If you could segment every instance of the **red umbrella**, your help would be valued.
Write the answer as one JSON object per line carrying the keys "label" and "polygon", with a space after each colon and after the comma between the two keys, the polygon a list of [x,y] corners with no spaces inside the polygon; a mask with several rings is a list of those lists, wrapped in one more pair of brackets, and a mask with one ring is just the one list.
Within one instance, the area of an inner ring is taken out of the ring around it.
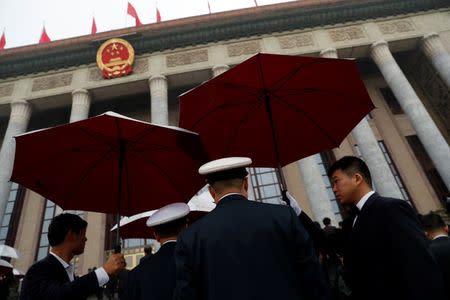
{"label": "red umbrella", "polygon": [[129,215],[161,207],[172,202],[187,202],[204,184],[204,180],[197,172],[199,166],[207,160],[197,134],[180,128],[156,125],[129,118],[109,112],[104,114],[81,121],[24,134],[16,137],[16,152],[13,171],[11,180],[31,189],[54,202],[66,210],[80,210]]}
{"label": "red umbrella", "polygon": [[[209,155],[213,159],[229,156],[247,156],[252,158],[254,166],[279,168],[297,160],[319,152],[337,147],[347,135],[374,107],[361,79],[354,60],[294,56],[267,54],[258,54],[229,70],[180,96],[180,126],[199,133]],[[285,185],[282,177],[283,189]]]}

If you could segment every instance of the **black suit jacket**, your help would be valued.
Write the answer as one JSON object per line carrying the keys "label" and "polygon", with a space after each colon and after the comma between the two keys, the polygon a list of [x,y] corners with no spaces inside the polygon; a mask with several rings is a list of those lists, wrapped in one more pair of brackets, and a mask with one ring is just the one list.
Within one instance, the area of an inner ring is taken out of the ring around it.
{"label": "black suit jacket", "polygon": [[142,262],[129,273],[128,284],[126,294],[126,299],[133,300],[147,299],[162,300],[172,300],[175,287],[176,276],[175,275],[175,261],[174,254],[176,242],[169,242],[161,246],[162,247],[156,253],[141,261]]}
{"label": "black suit jacket", "polygon": [[176,248],[177,285],[174,296],[175,300],[187,299],[204,300],[229,300],[300,299],[328,299],[328,290],[309,237],[292,209],[286,206],[259,203],[250,201],[239,195],[229,195],[221,200],[213,211],[192,225],[179,237]]}
{"label": "black suit jacket", "polygon": [[64,268],[58,260],[53,255],[49,254],[47,257],[37,262],[29,269],[24,278],[22,283],[22,287],[20,295],[20,300],[74,300],[85,299],[90,295],[95,293],[99,289],[97,277],[93,271],[81,277],[76,278],[75,280],[71,282]]}
{"label": "black suit jacket", "polygon": [[444,284],[446,288],[447,298],[450,300],[450,237],[439,237],[431,242],[430,249],[436,260],[442,272],[444,280]]}
{"label": "black suit jacket", "polygon": [[443,285],[437,265],[429,250],[429,244],[421,228],[420,222],[407,201],[382,197],[375,193],[367,201],[363,207],[349,235],[344,259],[344,263],[349,273],[350,283],[353,291],[354,299],[360,300],[383,299],[402,299],[415,300],[432,299],[436,300],[443,299]]}

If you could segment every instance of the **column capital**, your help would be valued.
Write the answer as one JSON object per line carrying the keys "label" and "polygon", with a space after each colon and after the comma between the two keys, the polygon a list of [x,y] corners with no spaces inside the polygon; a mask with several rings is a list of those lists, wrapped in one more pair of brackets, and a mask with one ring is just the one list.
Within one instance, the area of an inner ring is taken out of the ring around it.
{"label": "column capital", "polygon": [[213,77],[215,77],[225,72],[230,68],[229,66],[224,64],[219,64],[221,65],[216,65],[212,67]]}
{"label": "column capital", "polygon": [[28,124],[29,121],[31,116],[32,106],[28,101],[21,99],[19,100],[14,100],[11,104],[11,110],[10,121],[13,121],[24,124]]}
{"label": "column capital", "polygon": [[370,54],[371,58],[375,61],[375,63],[379,65],[394,60],[392,55],[389,49],[388,43],[384,40],[380,40],[372,44],[370,48]]}
{"label": "column capital", "polygon": [[72,105],[70,118],[70,122],[73,122],[82,120],[88,118],[91,101],[91,97],[89,91],[85,89],[77,89],[72,92]]}
{"label": "column capital", "polygon": [[337,51],[335,48],[326,48],[320,52],[320,56],[326,58],[338,58]]}
{"label": "column capital", "polygon": [[423,36],[421,40],[421,47],[424,52],[427,56],[432,58],[441,54],[446,53],[446,51],[442,42],[439,35],[435,32],[431,32]]}
{"label": "column capital", "polygon": [[84,89],[76,89],[74,90],[73,90],[71,94],[72,94],[72,97],[79,94],[86,95],[90,96],[90,92],[88,90]]}
{"label": "column capital", "polygon": [[161,75],[154,75],[150,77],[149,80],[150,85],[153,82],[158,81],[162,81],[167,82],[167,78],[165,76]]}

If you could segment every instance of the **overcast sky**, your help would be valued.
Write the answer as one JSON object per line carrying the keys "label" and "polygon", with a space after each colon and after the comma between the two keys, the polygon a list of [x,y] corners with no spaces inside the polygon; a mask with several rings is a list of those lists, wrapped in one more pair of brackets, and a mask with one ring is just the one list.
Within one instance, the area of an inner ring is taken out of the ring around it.
{"label": "overcast sky", "polygon": [[[6,41],[6,48],[10,48],[38,43],[44,21],[47,33],[51,40],[56,40],[90,34],[93,15],[95,18],[98,32],[127,27],[134,26],[134,19],[126,14],[127,0],[0,0],[0,35],[5,29]],[[162,21],[187,17],[197,15],[208,14],[207,0],[129,0],[136,10],[140,19],[143,24],[156,22],[156,2],[161,14]],[[254,6],[254,0],[209,0],[212,13]],[[259,6],[293,0],[257,0]]]}

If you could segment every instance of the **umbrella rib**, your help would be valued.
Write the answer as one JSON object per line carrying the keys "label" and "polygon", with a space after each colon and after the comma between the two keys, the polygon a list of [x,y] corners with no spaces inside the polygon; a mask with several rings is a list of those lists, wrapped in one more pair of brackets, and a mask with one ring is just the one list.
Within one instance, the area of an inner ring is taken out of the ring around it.
{"label": "umbrella rib", "polygon": [[281,78],[273,84],[272,92],[275,92],[283,87],[294,75],[300,71],[302,71],[307,67],[309,67],[313,65],[322,63],[325,61],[313,61],[313,62],[299,66],[295,68],[289,72],[283,77]]}
{"label": "umbrella rib", "polygon": [[333,145],[337,144],[337,141],[336,141],[329,135],[327,131],[323,128],[304,110],[296,107],[284,101],[280,98],[276,96],[274,96],[280,100],[279,103],[289,109],[297,112],[302,114],[308,119],[315,125],[316,125],[323,134],[330,140],[331,140]]}
{"label": "umbrella rib", "polygon": [[227,145],[226,152],[224,153],[228,153],[229,149],[231,146],[231,141],[237,136],[236,132],[238,131],[242,124],[243,124],[249,120],[249,118],[250,114],[257,110],[262,106],[264,102],[261,101],[261,102],[256,103],[255,107],[254,108],[249,110],[245,115],[239,122],[238,126],[235,126],[234,129],[233,134],[230,134],[229,137]]}
{"label": "umbrella rib", "polygon": [[95,161],[87,168],[86,168],[77,184],[74,185],[70,191],[66,193],[65,197],[63,197],[63,202],[64,206],[65,206],[68,200],[71,199],[73,194],[87,177],[90,172],[99,164],[106,160],[113,152],[111,149],[110,151],[104,154],[100,159]]}
{"label": "umbrella rib", "polygon": [[[108,145],[111,145],[111,143],[113,140],[109,137],[99,133],[88,130],[85,128],[78,128],[78,129],[89,137],[93,139],[96,143],[98,143],[100,138],[100,142],[102,142]],[[103,142],[102,140],[103,138]]]}
{"label": "umbrella rib", "polygon": [[248,103],[242,103],[225,104],[217,106],[212,110],[205,112],[205,114],[198,119],[197,120],[191,127],[191,130],[195,130],[196,126],[200,123],[205,119],[211,117],[214,113],[215,112],[221,109],[236,106],[240,106],[244,104],[248,105],[249,104],[253,104],[253,103],[249,101]]}
{"label": "umbrella rib", "polygon": [[129,152],[129,155],[137,157],[140,157],[142,160],[144,162],[153,167],[154,167],[160,171],[169,181],[180,196],[183,197],[183,196],[178,190],[176,185],[172,180],[169,175],[165,172],[163,168],[162,168],[157,164],[153,161],[149,160],[139,152]]}

